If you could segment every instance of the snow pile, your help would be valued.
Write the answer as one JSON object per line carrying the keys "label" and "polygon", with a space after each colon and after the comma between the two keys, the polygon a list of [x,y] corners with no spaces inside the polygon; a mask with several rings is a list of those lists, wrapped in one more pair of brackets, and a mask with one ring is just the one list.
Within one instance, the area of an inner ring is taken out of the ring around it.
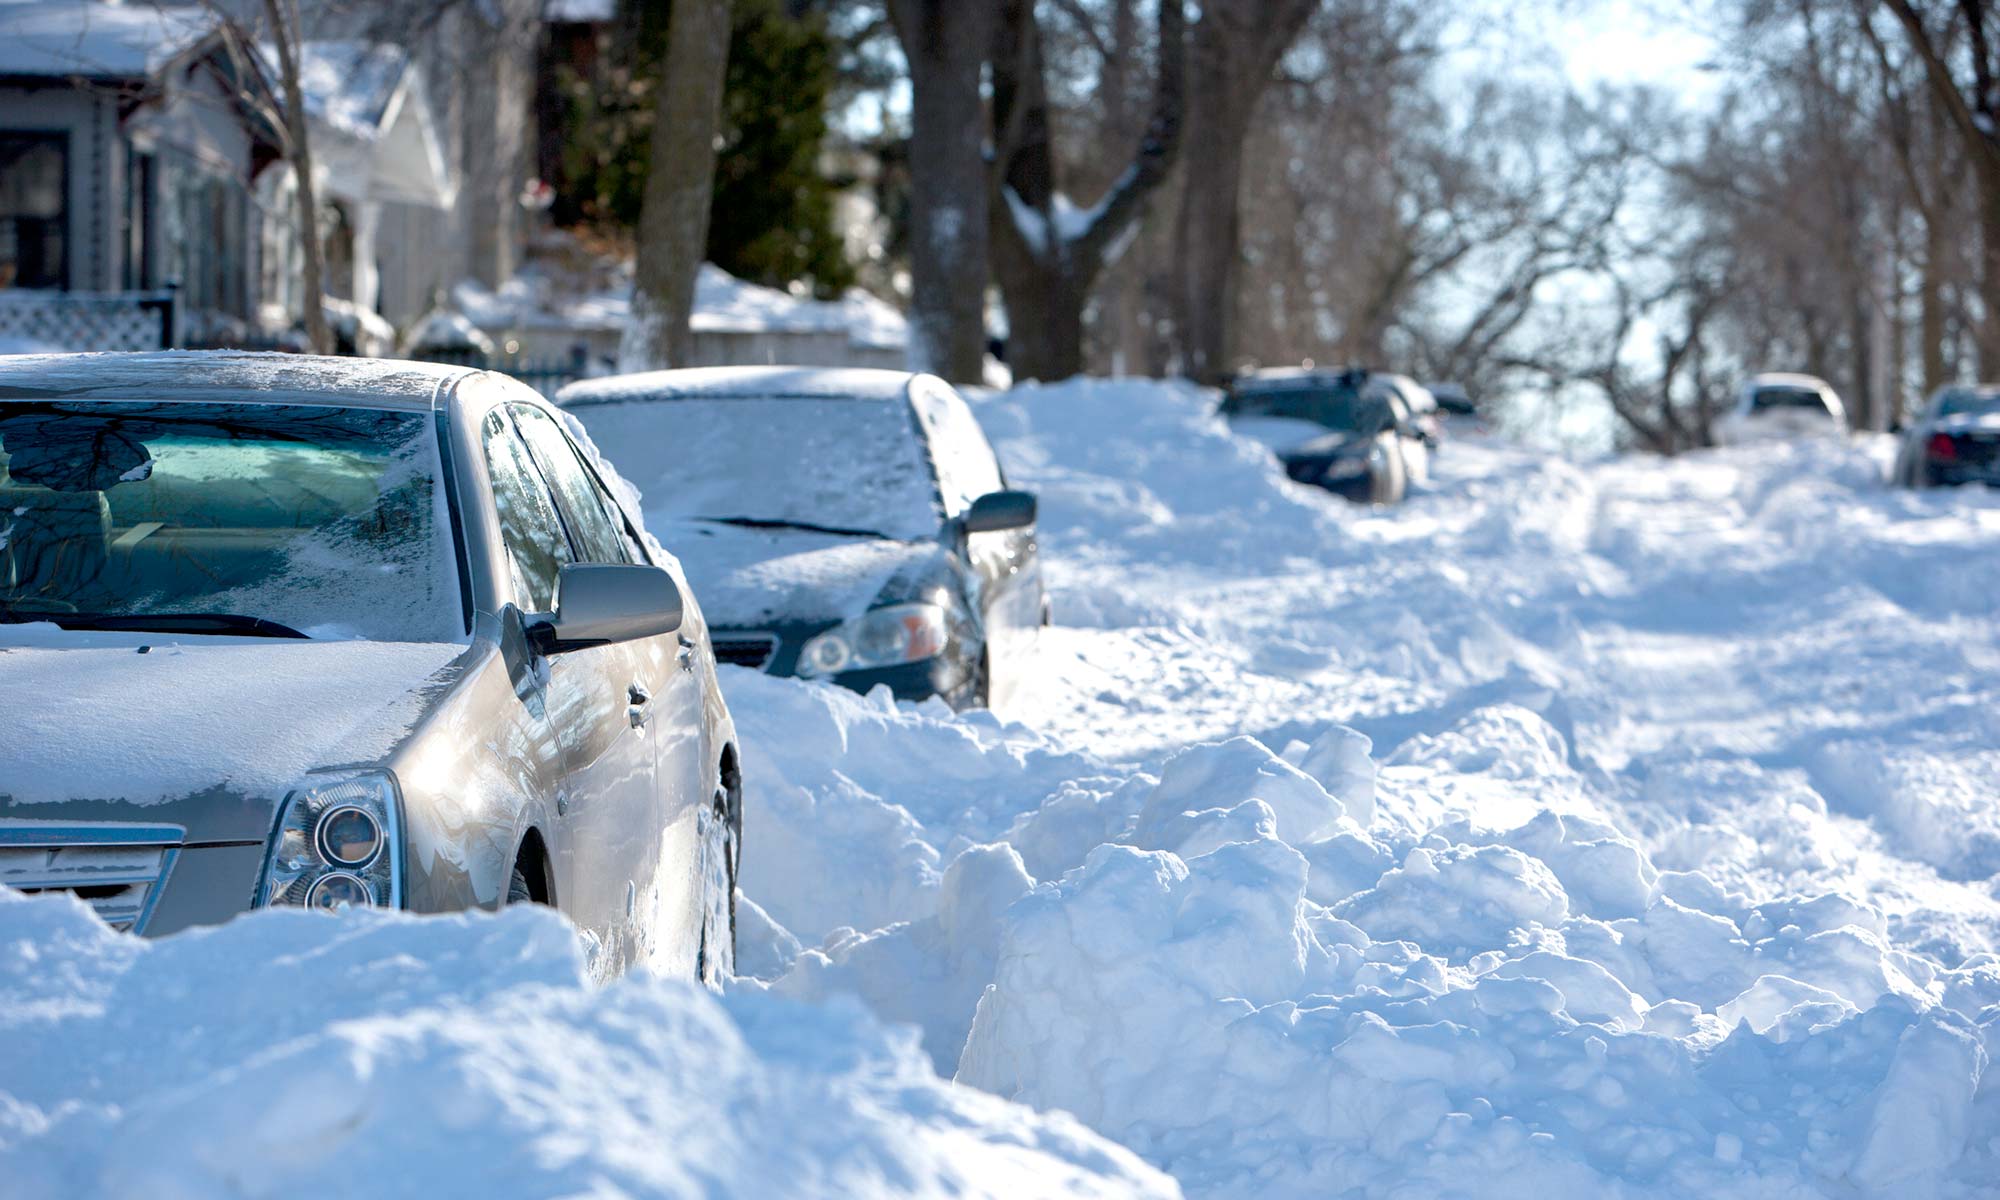
{"label": "snow pile", "polygon": [[849,1003],[810,1007],[754,993],[718,999],[692,985],[635,977],[595,990],[569,928],[547,911],[423,920],[374,913],[343,920],[281,910],[151,943],[109,934],[81,904],[67,899],[29,900],[0,890],[0,1176],[9,1195],[257,1196],[349,1193],[360,1179],[377,1195],[640,1196],[1175,1196],[1173,1184],[1060,1115],[1045,1116],[936,1079],[908,1033],[885,1029]]}
{"label": "snow pile", "polygon": [[1880,488],[1881,445],[1785,447],[1661,462],[1570,464],[1481,444],[1448,447],[1432,492],[1391,513],[1352,509],[1294,485],[1213,419],[1200,392],[1138,383],[1020,389],[979,406],[1012,480],[1042,495],[1041,538],[1059,615],[1020,726],[731,672],[725,682],[750,750],[745,896],[770,903],[745,968],[785,995],[862,997],[881,1017],[919,1024],[932,1057],[962,1082],[1079,1117],[1172,1172],[1192,1195],[1990,1196],[1999,1173],[2000,900],[1967,883],[1988,861],[1996,657],[1991,599],[1972,580],[2000,548],[2000,506],[1984,494],[1909,496]]}
{"label": "snow pile", "polygon": [[[761,332],[846,333],[851,344],[859,348],[900,349],[908,342],[907,322],[894,306],[856,289],[839,300],[822,301],[741,280],[713,264],[703,263],[698,274],[691,326],[697,332],[752,333]],[[454,306],[488,332],[515,329],[553,329],[618,333],[632,323],[630,264],[611,267],[598,262],[585,280],[532,264],[494,290],[472,280],[461,281],[451,292]]]}

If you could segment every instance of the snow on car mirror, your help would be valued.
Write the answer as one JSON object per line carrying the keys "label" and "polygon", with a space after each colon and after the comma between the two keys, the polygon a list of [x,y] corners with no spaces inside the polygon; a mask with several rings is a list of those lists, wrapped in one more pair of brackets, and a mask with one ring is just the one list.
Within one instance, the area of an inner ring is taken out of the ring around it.
{"label": "snow on car mirror", "polygon": [[1034,523],[1037,516],[1037,501],[1034,494],[1021,491],[1007,490],[989,493],[976,499],[968,509],[963,519],[965,531],[969,533],[994,532],[1024,528]]}
{"label": "snow on car mirror", "polygon": [[676,632],[683,622],[683,597],[672,575],[658,567],[644,565],[571,563],[560,568],[554,612],[531,620],[529,633],[543,653],[554,653],[596,645],[634,640]]}
{"label": "snow on car mirror", "polygon": [[30,417],[7,422],[0,433],[7,456],[6,468],[13,481],[70,493],[107,491],[121,482],[141,480],[151,475],[152,459],[146,446],[130,432],[120,428],[119,423],[65,415],[56,417]]}

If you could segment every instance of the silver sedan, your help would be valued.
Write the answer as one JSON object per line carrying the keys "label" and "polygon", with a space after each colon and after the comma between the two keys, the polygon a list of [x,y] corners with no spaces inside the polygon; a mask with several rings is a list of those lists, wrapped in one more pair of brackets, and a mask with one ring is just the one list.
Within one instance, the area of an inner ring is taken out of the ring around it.
{"label": "silver sedan", "polygon": [[272,355],[158,354],[0,357],[0,690],[0,882],[31,892],[72,892],[115,925],[156,936],[266,905],[446,911],[538,900],[566,912],[583,932],[601,975],[637,962],[713,979],[734,966],[733,897],[741,823],[738,751],[700,611],[679,570],[631,517],[631,497],[566,417],[516,381],[466,368]]}

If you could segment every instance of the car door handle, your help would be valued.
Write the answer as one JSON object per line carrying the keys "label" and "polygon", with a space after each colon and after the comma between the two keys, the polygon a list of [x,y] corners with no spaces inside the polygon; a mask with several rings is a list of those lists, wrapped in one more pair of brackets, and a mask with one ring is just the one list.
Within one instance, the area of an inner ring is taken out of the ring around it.
{"label": "car door handle", "polygon": [[651,698],[649,692],[636,681],[628,685],[628,719],[632,728],[642,728],[650,718],[648,706]]}
{"label": "car door handle", "polygon": [[693,654],[696,644],[684,634],[678,634],[677,638],[679,648],[677,654],[677,664],[682,671],[693,672]]}
{"label": "car door handle", "polygon": [[636,681],[628,685],[628,700],[632,705],[639,706],[647,704],[651,699],[650,694],[645,687]]}

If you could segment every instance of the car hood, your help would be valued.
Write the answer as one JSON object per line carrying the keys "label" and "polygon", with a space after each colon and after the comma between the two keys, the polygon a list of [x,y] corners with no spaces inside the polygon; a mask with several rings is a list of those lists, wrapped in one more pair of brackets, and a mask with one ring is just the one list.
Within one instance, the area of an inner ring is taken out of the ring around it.
{"label": "car hood", "polygon": [[708,622],[716,628],[758,629],[779,625],[829,624],[862,613],[886,593],[896,598],[907,584],[910,591],[942,569],[948,551],[937,541],[903,541],[786,529],[754,528],[691,520],[648,524],[677,556]]}
{"label": "car hood", "polygon": [[0,686],[11,699],[0,718],[0,821],[134,821],[185,826],[189,842],[263,839],[271,826],[274,805],[313,769],[377,763],[397,747],[470,658],[467,645],[283,640],[128,633],[72,632],[39,624],[0,627]]}

